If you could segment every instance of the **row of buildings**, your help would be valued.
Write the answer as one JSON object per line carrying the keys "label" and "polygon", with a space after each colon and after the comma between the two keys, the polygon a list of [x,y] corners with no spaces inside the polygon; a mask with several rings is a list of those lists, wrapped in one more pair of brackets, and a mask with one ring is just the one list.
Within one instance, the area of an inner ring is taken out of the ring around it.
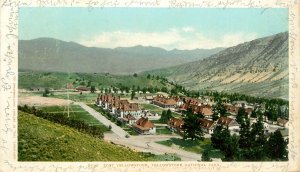
{"label": "row of buildings", "polygon": [[[203,129],[204,133],[211,134],[212,134],[214,129],[217,125],[221,125],[228,128],[231,132],[237,132],[239,129],[239,125],[233,118],[227,117],[221,117],[215,122],[214,122],[211,120],[203,118],[201,118],[198,120],[199,126],[200,127]],[[172,117],[168,122],[168,126],[171,130],[181,132],[183,131],[183,127],[184,123],[183,119]]]}
{"label": "row of buildings", "polygon": [[131,103],[127,100],[122,99],[118,96],[113,96],[109,94],[105,94],[97,97],[96,102],[95,102],[97,106],[101,107],[105,110],[106,110],[112,115],[119,121],[123,123],[128,124],[141,134],[155,134],[156,132],[156,128],[154,124],[148,119],[149,113],[149,112],[141,110],[138,104],[139,103]]}

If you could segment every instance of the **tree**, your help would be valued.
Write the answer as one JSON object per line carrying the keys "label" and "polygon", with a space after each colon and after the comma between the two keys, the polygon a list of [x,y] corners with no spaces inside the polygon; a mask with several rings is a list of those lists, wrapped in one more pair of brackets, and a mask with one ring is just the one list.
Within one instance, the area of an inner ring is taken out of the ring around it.
{"label": "tree", "polygon": [[90,89],[91,93],[94,93],[96,91],[95,86],[91,86],[91,91]]}
{"label": "tree", "polygon": [[230,136],[230,133],[228,129],[224,129],[224,134],[222,135],[226,136],[224,138],[224,143],[222,151],[224,152],[226,162],[227,161],[233,161],[238,158],[237,157],[236,155],[238,154],[239,142],[238,136],[235,134],[232,136]]}
{"label": "tree", "polygon": [[212,159],[211,159],[209,154],[210,150],[209,149],[205,149],[202,154],[201,159],[201,161],[212,161]]}
{"label": "tree", "polygon": [[138,76],[137,73],[134,73],[133,76],[136,77]]}
{"label": "tree", "polygon": [[172,115],[172,111],[171,113],[170,109],[166,110],[168,111],[163,111],[161,116],[160,121],[166,123],[170,120],[169,119],[173,117]]}
{"label": "tree", "polygon": [[222,126],[218,125],[218,127],[217,125],[213,132],[213,134],[211,134],[211,142],[213,147],[217,149],[220,149],[222,147],[223,143],[222,130]]}
{"label": "tree", "polygon": [[147,79],[150,79],[151,77],[151,75],[149,73],[147,76]]}
{"label": "tree", "polygon": [[43,97],[49,97],[47,96],[51,93],[50,92],[48,88],[45,88],[43,95]]}
{"label": "tree", "polygon": [[273,160],[288,160],[288,154],[287,147],[288,143],[284,139],[282,136],[281,132],[278,130],[276,130],[273,134],[272,132],[267,143],[266,149],[269,157]]}
{"label": "tree", "polygon": [[137,92],[139,92],[141,90],[139,86],[137,86]]}
{"label": "tree", "polygon": [[90,87],[91,85],[91,81],[88,81],[87,87]]}
{"label": "tree", "polygon": [[265,135],[264,134],[263,118],[261,114],[260,114],[257,122],[252,124],[251,127],[250,136],[249,140],[252,140],[251,150],[250,155],[252,155],[247,158],[253,161],[257,161],[264,160],[266,156],[265,151],[266,142],[267,140]]}
{"label": "tree", "polygon": [[245,109],[246,108],[242,107],[240,108],[239,108],[236,119],[236,121],[240,124],[244,122],[246,114]]}
{"label": "tree", "polygon": [[250,121],[247,117],[244,122],[241,123],[240,131],[239,132],[240,136],[239,143],[239,147],[243,149],[250,149],[251,147],[251,140],[249,139],[250,137]]}
{"label": "tree", "polygon": [[161,91],[167,93],[168,91],[167,87],[163,87],[162,86]]}
{"label": "tree", "polygon": [[132,90],[131,95],[131,99],[132,101],[135,96],[135,92],[136,91]]}
{"label": "tree", "polygon": [[184,123],[183,128],[184,134],[183,139],[199,140],[203,140],[204,139],[203,136],[204,135],[201,127],[200,126],[199,119],[197,115],[194,115],[191,108],[190,107],[184,118],[183,119]]}
{"label": "tree", "polygon": [[220,117],[218,112],[216,111],[214,111],[212,116],[212,120],[215,121],[217,121],[219,118]]}

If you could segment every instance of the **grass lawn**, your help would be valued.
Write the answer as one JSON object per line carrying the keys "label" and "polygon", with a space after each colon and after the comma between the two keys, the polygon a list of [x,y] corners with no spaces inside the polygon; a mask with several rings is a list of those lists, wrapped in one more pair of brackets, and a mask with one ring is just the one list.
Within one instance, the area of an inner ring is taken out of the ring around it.
{"label": "grass lawn", "polygon": [[172,134],[172,131],[166,127],[156,127],[156,133],[157,135],[168,134]]}
{"label": "grass lawn", "polygon": [[135,130],[129,126],[123,126],[122,128],[131,135],[139,135],[139,133]]}
{"label": "grass lawn", "polygon": [[[92,116],[78,105],[71,105],[69,110],[69,114],[70,118],[74,119],[78,119],[83,121],[89,125],[94,126],[96,125],[101,127],[102,131],[109,131],[108,127],[103,124]],[[40,109],[51,114],[52,113],[63,113],[66,115],[67,115],[67,111],[66,107],[60,106],[50,106],[48,107],[40,107]]]}
{"label": "grass lawn", "polygon": [[175,154],[167,153],[160,155],[156,155],[146,152],[141,152],[141,154],[151,161],[181,161],[181,158],[179,157]]}
{"label": "grass lawn", "polygon": [[[162,108],[158,106],[151,104],[140,104],[140,107],[150,111],[152,113],[157,113],[161,115],[163,113],[161,112],[168,109],[166,109]],[[181,114],[180,114],[173,112],[172,111],[172,115],[175,117],[181,117]]]}
{"label": "grass lawn", "polygon": [[150,120],[152,123],[157,124],[164,124],[166,123],[159,121],[161,120]]}
{"label": "grass lawn", "polygon": [[152,113],[157,113],[161,115],[163,110],[164,110],[164,109],[154,105],[150,104],[140,104],[141,108],[148,110]]}
{"label": "grass lawn", "polygon": [[163,141],[158,141],[157,143],[167,146],[171,147],[173,145],[179,146],[179,148],[187,151],[197,153],[201,153],[206,149],[210,149],[210,154],[211,158],[222,158],[225,156],[219,150],[213,149],[211,145],[211,141],[209,138],[205,138],[203,141],[199,141],[185,140],[177,138],[171,138],[171,139]]}

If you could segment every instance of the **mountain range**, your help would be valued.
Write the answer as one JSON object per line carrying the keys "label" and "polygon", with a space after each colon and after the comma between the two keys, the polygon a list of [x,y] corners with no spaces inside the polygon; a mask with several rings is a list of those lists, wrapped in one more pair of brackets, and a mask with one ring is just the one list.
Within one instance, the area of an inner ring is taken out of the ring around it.
{"label": "mountain range", "polygon": [[23,69],[63,72],[103,73],[120,74],[131,74],[149,70],[164,68],[203,59],[224,49],[225,48],[205,49],[183,50],[178,50],[176,49],[168,51],[164,49],[156,47],[145,47],[140,45],[132,47],[120,47],[112,49],[106,48],[87,47],[74,42],[67,42],[51,38],[37,38],[39,39],[27,40],[19,40],[19,69]]}
{"label": "mountain range", "polygon": [[63,72],[107,73],[116,74],[127,74],[138,73],[151,74],[165,76],[170,81],[182,85],[191,90],[214,90],[228,92],[234,92],[257,96],[288,99],[289,74],[288,65],[288,31],[274,35],[257,39],[224,49],[225,48],[185,50],[178,50],[176,49],[169,51],[156,47],[146,47],[142,46],[128,47],[121,47],[112,49],[106,48],[86,47],[74,42],[67,42],[50,38],[42,38],[31,40],[19,40],[19,69],[24,69]]}
{"label": "mountain range", "polygon": [[207,58],[189,63],[160,70],[155,70],[148,73],[163,75],[169,80],[193,90],[213,90],[229,92],[235,92],[253,95],[254,96],[270,97],[288,99],[288,85],[289,81],[288,58],[288,32],[284,32],[275,35],[262,38],[240,44],[236,46],[225,49]]}

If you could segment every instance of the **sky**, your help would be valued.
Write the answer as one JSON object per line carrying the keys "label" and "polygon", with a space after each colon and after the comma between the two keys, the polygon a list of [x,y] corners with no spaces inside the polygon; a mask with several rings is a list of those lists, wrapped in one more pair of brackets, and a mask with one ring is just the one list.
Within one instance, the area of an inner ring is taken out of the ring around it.
{"label": "sky", "polygon": [[202,48],[206,49],[218,47],[229,47],[258,38],[267,36],[286,31],[288,30],[288,8],[275,9],[243,8],[220,9],[207,8],[181,9],[159,8],[96,8],[92,10],[85,8],[44,8],[24,7],[19,9],[19,40],[28,40],[43,37],[49,37],[59,39],[65,41],[73,41],[89,47],[101,47],[105,48],[128,47],[139,45],[160,47],[168,50],[177,49],[185,49],[189,50],[198,48]]}

